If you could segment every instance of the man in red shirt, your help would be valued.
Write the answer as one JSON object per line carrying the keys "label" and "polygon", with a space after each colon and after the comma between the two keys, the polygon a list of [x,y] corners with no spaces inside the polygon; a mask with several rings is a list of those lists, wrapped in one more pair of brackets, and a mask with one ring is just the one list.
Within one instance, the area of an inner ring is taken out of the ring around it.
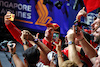
{"label": "man in red shirt", "polygon": [[[15,40],[16,38],[16,42],[17,41],[21,44],[23,45],[23,41],[22,43],[20,36],[21,36],[21,30],[18,29],[9,19],[11,15],[11,12],[8,11],[4,18],[5,25],[8,30],[14,38]],[[56,23],[50,23],[46,25],[47,28],[45,32],[45,36],[42,41],[48,48],[52,50],[52,46],[50,45],[52,45],[52,41],[54,30],[56,31],[60,31],[60,28],[58,24]],[[28,45],[31,47],[33,45]]]}
{"label": "man in red shirt", "polygon": [[[50,50],[54,49],[55,45],[53,48],[52,43],[53,33],[56,31],[60,31],[60,28],[58,24],[56,23],[48,23],[46,26],[47,28],[45,32],[45,36],[42,40],[42,41]],[[11,17],[11,12],[8,11],[4,18],[4,22],[6,27],[11,34],[14,38],[14,39],[20,43],[22,46],[23,44],[23,43],[20,37],[21,35],[21,30],[18,29],[11,21],[10,19],[9,21],[10,15]],[[30,47],[33,45],[29,44],[29,48]]]}
{"label": "man in red shirt", "polygon": [[58,24],[54,23],[48,23],[46,26],[47,28],[45,32],[45,36],[42,40],[43,43],[50,49],[54,51],[55,47],[56,46],[52,44],[53,34],[53,33],[58,31],[58,32],[60,36],[60,28]]}

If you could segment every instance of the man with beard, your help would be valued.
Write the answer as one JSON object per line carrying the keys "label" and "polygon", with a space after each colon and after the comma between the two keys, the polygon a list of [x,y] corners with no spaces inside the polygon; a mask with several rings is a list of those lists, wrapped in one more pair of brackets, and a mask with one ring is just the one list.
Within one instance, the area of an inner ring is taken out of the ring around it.
{"label": "man with beard", "polygon": [[[92,67],[100,67],[100,54],[98,57],[97,52],[95,49],[86,39],[83,34],[83,33],[79,27],[78,28],[78,33],[76,35],[76,32],[74,32],[76,36],[77,39],[79,40],[80,44],[82,47],[85,53],[91,61],[92,62],[94,66]],[[100,43],[100,36],[99,38],[100,34],[100,27],[93,33],[94,37],[94,40],[93,41],[98,43],[98,47]]]}
{"label": "man with beard", "polygon": [[[100,25],[100,12],[99,12],[97,17],[94,18],[94,21],[91,25],[92,29],[91,32],[88,33],[92,33],[96,31]],[[76,17],[76,19],[79,23],[81,20],[82,15],[84,17],[86,17],[87,14],[85,10],[85,7],[83,7],[78,13]]]}
{"label": "man with beard", "polygon": [[99,45],[96,47],[96,48],[98,52],[98,55],[100,55],[100,27],[93,33],[94,39],[93,41]]}

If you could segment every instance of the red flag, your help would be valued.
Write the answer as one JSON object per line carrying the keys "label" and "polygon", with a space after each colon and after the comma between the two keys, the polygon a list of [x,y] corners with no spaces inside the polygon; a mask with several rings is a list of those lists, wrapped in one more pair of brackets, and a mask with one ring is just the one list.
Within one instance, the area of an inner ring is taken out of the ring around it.
{"label": "red flag", "polygon": [[100,0],[83,0],[84,2],[84,4],[87,10],[87,14],[88,13],[100,7]]}

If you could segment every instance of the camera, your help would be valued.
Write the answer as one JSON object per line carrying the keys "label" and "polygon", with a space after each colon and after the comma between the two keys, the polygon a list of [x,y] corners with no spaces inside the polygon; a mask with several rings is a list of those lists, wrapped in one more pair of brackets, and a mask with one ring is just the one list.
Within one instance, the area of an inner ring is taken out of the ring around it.
{"label": "camera", "polygon": [[6,44],[9,45],[11,47],[13,47],[13,43],[12,45],[13,41],[10,41]]}
{"label": "camera", "polygon": [[76,34],[78,31],[78,27],[82,27],[81,26],[85,28],[85,27],[89,27],[90,25],[87,24],[81,21],[82,22],[78,22],[78,20],[75,20],[74,22]]}
{"label": "camera", "polygon": [[11,47],[13,47],[13,43],[12,45],[13,41],[9,41],[5,40],[4,41],[0,43],[0,51],[3,51],[8,52],[9,50],[7,46],[8,45]]}
{"label": "camera", "polygon": [[0,51],[5,51],[5,52],[9,51],[7,45],[8,41],[6,40],[4,40],[4,41],[0,43]]}
{"label": "camera", "polygon": [[81,26],[81,22],[78,22],[78,20],[75,20],[74,22],[76,34],[77,34],[78,30],[78,25],[80,27]]}

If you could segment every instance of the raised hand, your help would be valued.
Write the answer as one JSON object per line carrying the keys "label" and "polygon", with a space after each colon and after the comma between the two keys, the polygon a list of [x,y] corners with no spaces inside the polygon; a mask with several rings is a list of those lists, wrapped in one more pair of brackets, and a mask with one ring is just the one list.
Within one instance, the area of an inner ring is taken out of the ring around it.
{"label": "raised hand", "polygon": [[23,38],[27,40],[33,41],[36,37],[31,34],[28,30],[23,30],[22,32],[22,36],[25,36]]}
{"label": "raised hand", "polygon": [[80,23],[80,21],[82,16],[86,17],[87,14],[85,10],[85,7],[83,7],[78,13],[76,17],[77,21],[78,19]]}
{"label": "raised hand", "polygon": [[4,23],[8,25],[10,24],[11,20],[8,19],[11,18],[11,12],[9,11],[7,11],[7,13],[4,17]]}
{"label": "raised hand", "polygon": [[[78,28],[77,31],[78,29],[77,35],[74,31],[75,35],[75,38],[77,38],[79,42],[80,41],[84,38],[84,37],[83,33],[80,28],[79,26]],[[74,29],[75,31],[75,28]]]}
{"label": "raised hand", "polygon": [[14,46],[10,47],[10,45],[7,45],[9,49],[9,51],[12,55],[13,54],[16,52],[16,44],[14,43],[11,44]]}
{"label": "raised hand", "polygon": [[73,42],[75,39],[75,26],[73,24],[73,29],[69,29],[66,36],[69,43],[70,40],[71,41]]}
{"label": "raised hand", "polygon": [[36,39],[38,39],[39,35],[39,33],[36,34]]}
{"label": "raised hand", "polygon": [[61,51],[61,39],[58,39],[58,43],[59,44],[55,43],[56,47],[56,51]]}

